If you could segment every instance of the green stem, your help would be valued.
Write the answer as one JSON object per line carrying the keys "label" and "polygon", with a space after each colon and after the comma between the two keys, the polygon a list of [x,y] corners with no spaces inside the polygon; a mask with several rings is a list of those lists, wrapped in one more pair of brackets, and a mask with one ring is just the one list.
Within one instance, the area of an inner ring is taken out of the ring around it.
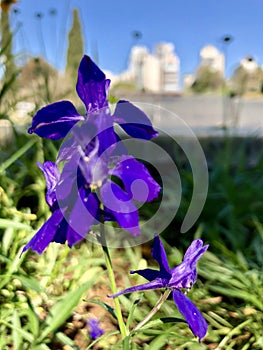
{"label": "green stem", "polygon": [[160,308],[164,302],[168,297],[171,291],[170,289],[167,289],[164,293],[160,298],[154,307],[144,319],[139,323],[138,322],[137,326],[132,330],[135,331],[139,329],[149,321],[153,316]]}
{"label": "green stem", "polygon": [[[112,265],[112,263],[109,250],[107,246],[105,237],[104,232],[103,225],[102,223],[100,234],[101,232],[100,241],[104,255],[107,269],[109,274],[109,278],[111,287],[112,294],[113,294],[117,293],[117,289],[113,270]],[[116,297],[114,300],[115,307],[115,311],[119,326],[122,338],[122,339],[127,338],[128,334],[122,315],[120,303],[118,298]]]}

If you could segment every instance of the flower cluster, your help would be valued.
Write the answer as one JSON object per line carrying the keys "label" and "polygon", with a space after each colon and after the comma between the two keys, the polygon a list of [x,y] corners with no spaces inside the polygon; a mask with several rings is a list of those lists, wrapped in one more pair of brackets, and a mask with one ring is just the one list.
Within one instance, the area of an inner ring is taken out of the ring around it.
{"label": "flower cluster", "polygon": [[[185,318],[194,335],[198,337],[201,340],[205,335],[207,331],[207,324],[201,313],[189,298],[185,295],[192,287],[195,283],[197,278],[196,264],[199,259],[205,252],[208,248],[208,245],[203,246],[203,243],[201,239],[194,240],[188,248],[184,256],[182,263],[170,270],[165,250],[159,237],[155,235],[154,244],[152,251],[153,258],[157,261],[160,267],[160,271],[148,268],[142,270],[130,271],[131,274],[137,273],[150,281],[147,283],[132,287],[126,289],[110,296],[112,299],[120,295],[133,292],[154,289],[167,288],[172,290],[173,299],[179,311]],[[183,289],[186,293],[182,292]]]}
{"label": "flower cluster", "polygon": [[[76,90],[86,109],[86,115],[80,115],[72,103],[68,101],[61,101],[47,105],[37,112],[28,131],[30,134],[34,133],[41,137],[56,140],[63,139],[64,143],[61,148],[56,163],[48,161],[39,165],[45,177],[47,186],[46,200],[51,209],[52,215],[25,247],[23,251],[30,248],[41,254],[50,242],[67,243],[70,247],[84,238],[89,231],[91,226],[102,221],[116,221],[120,227],[128,231],[135,236],[140,234],[138,209],[134,203],[138,202],[151,201],[159,195],[160,187],[152,177],[146,167],[129,154],[114,127],[117,123],[129,137],[150,140],[158,135],[147,116],[138,108],[130,102],[121,100],[117,103],[115,111],[111,113],[108,98],[108,93],[110,82],[105,75],[89,57],[85,55],[80,62]],[[60,172],[59,165],[63,163],[63,167]]]}

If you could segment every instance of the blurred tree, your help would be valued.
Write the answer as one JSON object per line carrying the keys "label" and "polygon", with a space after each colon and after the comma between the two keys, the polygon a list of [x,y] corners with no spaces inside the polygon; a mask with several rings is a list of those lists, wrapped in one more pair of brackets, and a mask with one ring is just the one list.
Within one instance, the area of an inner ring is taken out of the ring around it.
{"label": "blurred tree", "polygon": [[235,70],[232,77],[230,82],[231,90],[233,94],[242,96],[243,95],[248,92],[258,92],[262,93],[263,75],[263,71],[261,67],[258,67],[251,71],[246,69],[241,65],[235,69]]}
{"label": "blurred tree", "polygon": [[50,103],[54,98],[54,91],[59,92],[55,88],[57,82],[58,74],[55,68],[54,68],[41,57],[35,57],[28,60],[26,64],[22,67],[21,72],[19,77],[19,81],[21,88],[20,93],[23,95],[28,96],[33,95],[36,103]]}
{"label": "blurred tree", "polygon": [[12,52],[12,44],[13,34],[10,27],[9,15],[9,11],[10,7],[16,1],[1,1],[1,16],[0,29],[1,39],[0,43],[1,47],[0,51],[1,63],[3,70],[3,74],[1,87],[0,92],[0,101],[5,96],[8,91],[15,89],[15,82],[18,72],[17,68],[14,62],[14,58]]}
{"label": "blurred tree", "polygon": [[84,48],[82,32],[79,16],[77,8],[73,9],[73,19],[72,26],[69,32],[68,37],[67,63],[66,64],[66,73],[68,77],[75,77],[77,71],[79,66],[79,64],[84,52]]}
{"label": "blurred tree", "polygon": [[208,66],[200,66],[197,71],[196,75],[196,79],[192,85],[192,90],[195,92],[200,93],[208,91],[213,91],[219,89],[224,83],[224,81],[222,73],[218,71],[212,69]]}

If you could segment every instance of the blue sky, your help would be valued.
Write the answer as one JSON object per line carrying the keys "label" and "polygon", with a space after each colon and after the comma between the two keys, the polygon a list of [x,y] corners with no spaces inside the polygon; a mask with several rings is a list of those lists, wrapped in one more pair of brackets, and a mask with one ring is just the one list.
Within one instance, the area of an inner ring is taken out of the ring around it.
{"label": "blue sky", "polygon": [[[14,27],[19,21],[23,24],[16,34],[14,42],[14,48],[16,52],[29,52],[35,55],[42,55],[62,71],[65,64],[65,60],[67,44],[67,34],[71,24],[73,7],[79,8],[85,42],[85,52],[91,56],[98,52],[99,62],[100,67],[118,73],[125,69],[130,49],[135,42],[132,33],[136,30],[142,32],[142,38],[136,43],[147,46],[151,51],[155,44],[161,42],[172,42],[175,46],[175,50],[181,61],[181,75],[193,72],[198,65],[200,49],[207,44],[211,44],[222,50],[222,44],[221,37],[230,34],[234,39],[227,47],[227,61],[228,73],[237,65],[240,60],[247,55],[253,56],[259,64],[263,65],[263,0],[257,0],[164,0],[160,1],[148,0],[137,0],[129,1],[114,0],[110,1],[102,0],[20,0],[16,6],[21,12],[15,16],[12,12],[12,22]],[[35,15],[38,11],[44,15],[40,21]],[[50,9],[56,9],[57,15],[50,15]]]}

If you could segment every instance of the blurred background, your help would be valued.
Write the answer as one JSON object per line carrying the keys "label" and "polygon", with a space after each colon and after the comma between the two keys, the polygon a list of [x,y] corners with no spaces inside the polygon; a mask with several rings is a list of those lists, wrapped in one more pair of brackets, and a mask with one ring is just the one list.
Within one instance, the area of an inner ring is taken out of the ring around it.
{"label": "blurred background", "polygon": [[[76,73],[79,61],[84,53],[90,55],[112,81],[111,93],[116,96],[128,96],[135,100],[158,104],[167,108],[177,114],[198,132],[206,133],[208,127],[210,133],[220,133],[217,128],[236,127],[235,133],[250,133],[256,130],[261,133],[262,124],[260,114],[262,103],[263,83],[261,34],[263,25],[260,16],[263,5],[257,0],[248,5],[247,1],[223,1],[218,4],[202,0],[194,2],[188,1],[182,3],[167,0],[161,3],[141,2],[137,0],[128,5],[120,1],[101,4],[95,1],[77,1],[71,0],[55,3],[49,0],[42,3],[10,0],[2,2],[1,27],[1,64],[0,71],[2,96],[10,89],[19,91],[19,102],[13,99],[11,107],[1,100],[1,113],[4,114],[7,108],[17,115],[25,113],[48,101],[69,96],[74,99],[73,87],[76,81]],[[161,126],[165,126],[165,115],[161,120]]]}

